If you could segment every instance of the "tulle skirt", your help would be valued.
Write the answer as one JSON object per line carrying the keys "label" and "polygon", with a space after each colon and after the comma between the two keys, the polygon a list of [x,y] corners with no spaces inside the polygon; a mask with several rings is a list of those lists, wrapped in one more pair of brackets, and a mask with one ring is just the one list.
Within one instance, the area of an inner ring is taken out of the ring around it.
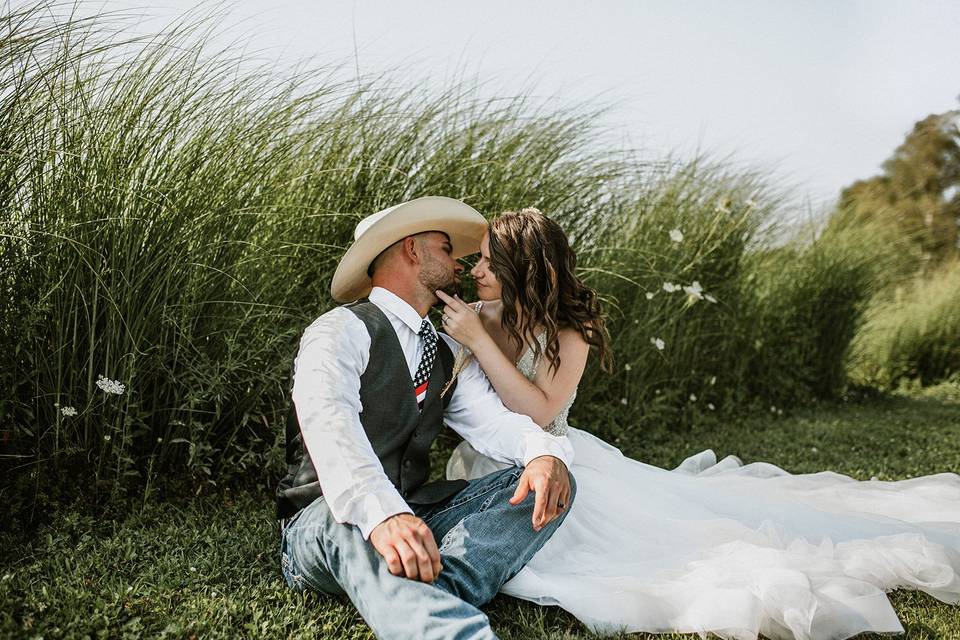
{"label": "tulle skirt", "polygon": [[[671,471],[628,459],[616,448],[582,430],[571,428],[568,434],[576,452],[572,470],[577,483],[577,496],[564,523],[521,572],[503,586],[500,592],[538,603],[563,607],[595,631],[714,633],[724,638],[753,639],[760,633],[772,638],[846,638],[861,632],[900,632],[904,631],[884,591],[900,587],[919,589],[949,604],[960,600],[960,475],[945,473],[895,482],[855,480],[833,472],[793,475],[773,465],[761,462],[744,465],[733,455],[718,462],[710,449],[691,457]],[[447,464],[448,478],[477,478],[504,467],[461,442]]]}

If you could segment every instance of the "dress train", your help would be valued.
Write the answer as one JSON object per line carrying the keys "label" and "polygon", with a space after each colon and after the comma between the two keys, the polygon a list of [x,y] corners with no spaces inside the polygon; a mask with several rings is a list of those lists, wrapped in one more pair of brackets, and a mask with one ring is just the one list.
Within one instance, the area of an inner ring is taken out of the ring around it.
{"label": "dress train", "polygon": [[[860,481],[832,472],[793,475],[769,463],[743,464],[733,455],[718,462],[710,449],[689,458],[674,470],[663,469],[625,457],[618,449],[580,429],[566,428],[576,453],[572,469],[579,490],[564,524],[522,571],[503,586],[501,592],[541,604],[560,605],[597,632],[628,631],[709,633],[737,640],[757,637],[810,639],[845,638],[866,631],[883,633],[904,631],[884,591],[902,587],[921,590],[949,604],[960,600],[960,475],[946,473],[899,481]],[[505,466],[460,443],[447,465],[449,478],[475,478]]]}

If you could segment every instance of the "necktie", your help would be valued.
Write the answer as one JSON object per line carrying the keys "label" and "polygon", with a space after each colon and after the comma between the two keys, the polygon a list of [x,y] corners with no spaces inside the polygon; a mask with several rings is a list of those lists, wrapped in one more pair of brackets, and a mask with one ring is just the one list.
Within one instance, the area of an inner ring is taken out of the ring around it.
{"label": "necktie", "polygon": [[414,389],[419,409],[422,409],[437,350],[437,338],[428,320],[424,319],[418,335],[420,336],[423,342],[423,353],[414,378]]}

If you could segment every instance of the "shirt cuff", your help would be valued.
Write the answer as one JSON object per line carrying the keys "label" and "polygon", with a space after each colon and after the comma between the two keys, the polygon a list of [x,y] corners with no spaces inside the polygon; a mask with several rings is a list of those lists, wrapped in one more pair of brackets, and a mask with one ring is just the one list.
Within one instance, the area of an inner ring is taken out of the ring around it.
{"label": "shirt cuff", "polygon": [[546,434],[541,435],[535,436],[528,436],[526,440],[524,451],[523,462],[524,466],[534,459],[541,456],[548,455],[558,458],[564,463],[570,472],[573,460],[573,447],[569,440],[566,436],[554,436]]}
{"label": "shirt cuff", "polygon": [[385,491],[370,494],[364,497],[362,510],[363,518],[358,525],[364,540],[368,540],[373,529],[389,517],[402,513],[413,513],[409,506],[396,491]]}

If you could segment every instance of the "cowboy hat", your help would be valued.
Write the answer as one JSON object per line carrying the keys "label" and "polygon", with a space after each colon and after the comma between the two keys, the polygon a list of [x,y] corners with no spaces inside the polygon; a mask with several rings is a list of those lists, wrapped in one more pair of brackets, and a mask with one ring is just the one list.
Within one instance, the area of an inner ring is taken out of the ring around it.
{"label": "cowboy hat", "polygon": [[456,199],[439,196],[428,196],[419,198],[396,205],[366,217],[357,224],[354,234],[354,241],[340,260],[331,283],[331,295],[339,302],[351,302],[366,296],[372,288],[371,279],[367,272],[370,265],[379,254],[396,242],[408,236],[429,231],[443,232],[449,237],[452,247],[452,257],[456,259],[479,251],[480,242],[488,226],[482,215],[470,206]]}

